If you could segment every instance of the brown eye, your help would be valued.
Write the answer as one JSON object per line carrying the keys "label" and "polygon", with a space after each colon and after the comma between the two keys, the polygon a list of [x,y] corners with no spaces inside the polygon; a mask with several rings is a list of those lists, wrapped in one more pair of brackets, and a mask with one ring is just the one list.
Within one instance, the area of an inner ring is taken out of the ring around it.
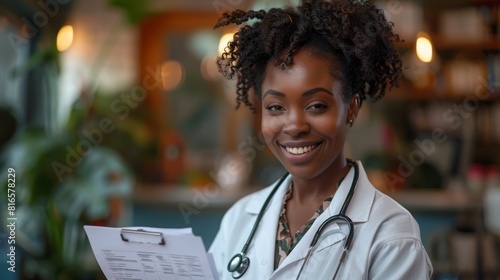
{"label": "brown eye", "polygon": [[270,105],[266,107],[266,110],[273,112],[277,112],[284,111],[284,108],[282,106],[278,105]]}
{"label": "brown eye", "polygon": [[315,112],[320,112],[325,110],[329,107],[325,104],[321,103],[318,103],[314,104],[308,107],[307,109]]}

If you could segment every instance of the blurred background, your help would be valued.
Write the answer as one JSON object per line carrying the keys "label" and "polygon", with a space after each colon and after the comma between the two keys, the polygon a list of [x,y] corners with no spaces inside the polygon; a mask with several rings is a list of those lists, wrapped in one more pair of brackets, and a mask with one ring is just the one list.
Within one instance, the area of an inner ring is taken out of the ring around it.
{"label": "blurred background", "polygon": [[[0,231],[0,279],[103,279],[83,230],[83,225],[173,227],[192,227],[195,234],[202,236],[207,250],[216,233],[223,214],[238,198],[263,187],[280,177],[284,170],[267,149],[259,133],[259,116],[244,108],[235,111],[234,81],[225,81],[217,71],[214,61],[236,30],[231,27],[214,30],[213,26],[222,13],[237,9],[267,9],[289,3],[285,0],[146,0],[0,0],[0,172],[2,227]],[[397,45],[403,58],[404,69],[402,83],[377,104],[367,101],[348,136],[346,152],[352,158],[362,160],[374,185],[410,210],[419,223],[424,244],[434,264],[434,279],[500,279],[500,0],[454,0],[431,1],[386,0],[376,2],[404,41]],[[9,271],[10,236],[15,233],[16,273]],[[17,218],[14,232],[7,225],[12,217]]]}

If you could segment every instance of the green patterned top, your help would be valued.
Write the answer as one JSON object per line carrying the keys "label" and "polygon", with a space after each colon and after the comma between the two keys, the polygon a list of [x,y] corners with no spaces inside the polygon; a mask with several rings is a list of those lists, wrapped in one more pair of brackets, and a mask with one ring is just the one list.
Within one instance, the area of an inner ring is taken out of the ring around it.
{"label": "green patterned top", "polygon": [[313,215],[292,237],[292,235],[289,228],[289,224],[286,217],[286,204],[288,200],[292,197],[292,185],[290,185],[284,197],[282,209],[280,213],[279,220],[276,243],[275,248],[275,254],[274,269],[276,269],[290,253],[295,246],[306,233],[314,222],[318,216],[322,214],[324,210],[328,208],[333,198],[334,193],[330,197],[326,198]]}

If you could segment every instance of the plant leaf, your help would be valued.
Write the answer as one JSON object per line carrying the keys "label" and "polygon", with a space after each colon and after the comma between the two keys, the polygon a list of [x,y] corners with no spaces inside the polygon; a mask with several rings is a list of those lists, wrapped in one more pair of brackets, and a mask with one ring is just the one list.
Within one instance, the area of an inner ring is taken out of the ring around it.
{"label": "plant leaf", "polygon": [[112,7],[120,9],[124,12],[126,18],[129,24],[138,25],[143,20],[151,14],[148,7],[151,1],[149,0],[144,0],[140,1],[136,0],[109,0],[109,3]]}

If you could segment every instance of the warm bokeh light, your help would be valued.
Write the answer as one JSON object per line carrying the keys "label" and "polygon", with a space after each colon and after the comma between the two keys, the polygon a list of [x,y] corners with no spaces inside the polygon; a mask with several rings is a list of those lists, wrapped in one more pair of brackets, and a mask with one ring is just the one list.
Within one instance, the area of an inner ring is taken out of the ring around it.
{"label": "warm bokeh light", "polygon": [[220,56],[224,51],[224,50],[227,46],[228,42],[229,42],[233,39],[234,33],[225,33],[221,38],[219,42],[218,53]]}
{"label": "warm bokeh light", "polygon": [[433,55],[433,49],[432,44],[428,38],[428,37],[420,33],[416,42],[416,50],[418,58],[422,61],[426,63],[428,63],[432,61]]}
{"label": "warm bokeh light", "polygon": [[202,60],[200,65],[200,69],[202,77],[206,80],[209,81],[215,81],[220,80],[222,76],[218,71],[216,62],[217,58],[214,54],[209,56],[205,56]]}
{"label": "warm bokeh light", "polygon": [[73,42],[74,33],[73,28],[71,25],[64,25],[59,31],[57,35],[57,51],[62,52],[70,48]]}
{"label": "warm bokeh light", "polygon": [[182,65],[178,61],[170,60],[163,63],[161,69],[161,77],[163,89],[167,91],[172,90],[176,88],[181,85],[184,79],[184,69]]}

